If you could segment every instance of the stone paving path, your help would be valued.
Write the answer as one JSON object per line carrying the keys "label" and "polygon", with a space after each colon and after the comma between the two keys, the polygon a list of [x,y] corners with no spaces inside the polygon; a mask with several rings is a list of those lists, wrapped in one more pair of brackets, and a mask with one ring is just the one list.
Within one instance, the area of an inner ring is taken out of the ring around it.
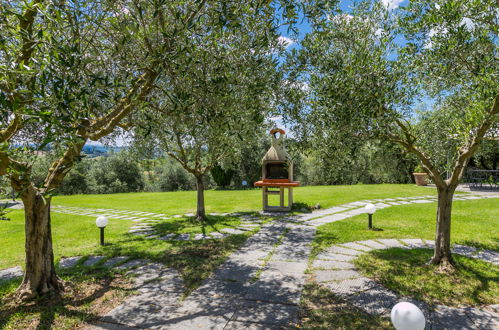
{"label": "stone paving path", "polygon": [[[183,301],[168,302],[168,295],[158,290],[153,299],[147,297],[129,302],[110,312],[95,329],[133,329],[140,328],[175,329],[272,329],[293,327],[298,321],[298,305],[301,297],[302,289],[307,277],[305,273],[317,226],[351,217],[364,212],[363,207],[366,202],[377,202],[377,208],[414,203],[429,203],[434,201],[433,197],[424,197],[389,199],[356,202],[308,214],[290,217],[263,225],[260,231],[248,239],[242,248],[230,256],[222,266],[196,290]],[[318,269],[314,274],[328,284],[338,280],[352,281],[366,292],[368,283],[355,279],[357,273],[350,262],[355,256],[374,248],[403,245],[398,240],[385,240],[383,244],[372,241],[373,246],[356,243],[348,243],[335,247],[335,251],[330,251],[336,259],[319,259],[315,265],[322,263],[323,274]],[[147,306],[155,299],[167,301],[158,309],[152,311],[144,310],[143,306]],[[380,304],[375,302],[384,296],[373,296],[374,291],[370,291],[371,299],[365,298],[364,302],[370,306]],[[351,290],[351,286],[347,287],[344,282],[335,290]],[[386,306],[391,302],[382,300],[381,305]]]}
{"label": "stone paving path", "polygon": [[[450,329],[499,329],[499,313],[498,306],[487,306],[479,309],[470,307],[459,308],[437,305],[432,309],[425,303],[414,299],[401,297],[372,280],[361,275],[355,268],[353,262],[359,255],[372,250],[396,247],[401,248],[434,248],[434,242],[417,239],[378,239],[345,243],[333,246],[318,254],[312,265],[313,276],[320,285],[329,289],[334,293],[344,298],[353,305],[371,314],[383,315],[389,317],[392,306],[401,301],[410,301],[419,307],[425,315],[427,323],[427,328]],[[499,253],[492,251],[481,251],[472,247],[457,245],[453,247],[453,253],[461,254],[468,257],[480,259],[499,265]]]}

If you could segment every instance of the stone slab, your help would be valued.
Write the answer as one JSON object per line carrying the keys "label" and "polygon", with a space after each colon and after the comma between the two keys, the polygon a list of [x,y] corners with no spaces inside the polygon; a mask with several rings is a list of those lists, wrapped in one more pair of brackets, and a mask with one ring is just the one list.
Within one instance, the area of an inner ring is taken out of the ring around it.
{"label": "stone slab", "polygon": [[174,240],[181,241],[186,241],[190,240],[190,234],[186,234],[188,233],[184,234],[181,234],[174,238]]}
{"label": "stone slab", "polygon": [[282,275],[281,273],[268,270],[264,271],[256,282],[248,284],[247,294],[243,297],[247,300],[261,301],[284,304],[291,304],[298,305],[301,295],[303,285],[305,278],[303,275]]}
{"label": "stone slab", "polygon": [[318,254],[316,258],[322,260],[328,260],[335,261],[348,262],[353,260],[357,258],[357,256],[351,255],[337,254],[326,250],[326,251],[323,252]]}
{"label": "stone slab", "polygon": [[376,240],[385,245],[389,248],[395,248],[400,247],[398,248],[403,248],[404,246],[402,243],[395,239],[378,239]]}
{"label": "stone slab", "polygon": [[232,228],[224,228],[220,230],[221,232],[234,235],[241,234],[245,233],[246,232],[238,229]]}
{"label": "stone slab", "polygon": [[283,275],[293,275],[300,274],[298,275],[304,274],[307,268],[307,263],[305,262],[296,262],[274,261],[270,261],[266,266],[266,270],[268,270],[272,272],[277,272]]}
{"label": "stone slab", "polygon": [[354,269],[355,267],[352,263],[333,260],[325,260],[316,259],[313,263],[312,267],[318,269]]}
{"label": "stone slab", "polygon": [[473,247],[460,245],[454,245],[452,248],[452,253],[454,253],[462,255],[469,257],[472,257],[477,254],[478,251],[479,250]]}
{"label": "stone slab", "polygon": [[102,266],[108,268],[112,267],[122,262],[123,262],[130,258],[126,256],[118,256],[110,259],[105,262],[104,262]]}
{"label": "stone slab", "polygon": [[214,272],[214,278],[220,280],[225,280],[234,281],[245,282],[254,277],[258,269],[259,268],[250,264],[250,265],[243,262],[235,260],[230,260],[226,262]]}
{"label": "stone slab", "polygon": [[361,309],[370,314],[376,314],[381,315],[387,312],[391,311],[391,309],[399,300],[397,295],[393,293],[381,286],[379,284],[373,288],[359,293],[348,296],[347,299],[351,304]]}
{"label": "stone slab", "polygon": [[259,324],[272,325],[284,326],[288,328],[293,328],[296,324],[298,320],[298,306],[259,302],[252,302],[254,303],[249,303],[234,314],[232,321],[261,323]]}
{"label": "stone slab", "polygon": [[221,239],[227,237],[227,235],[219,232],[211,232],[209,235],[214,239]]}
{"label": "stone slab", "polygon": [[258,323],[248,322],[231,321],[225,326],[224,330],[283,330],[287,328],[275,325],[270,325],[262,324]]}
{"label": "stone slab", "polygon": [[173,238],[178,234],[173,233],[169,233],[171,234],[168,234],[158,238],[160,240],[173,240]]}
{"label": "stone slab", "polygon": [[317,282],[340,281],[342,281],[348,279],[358,278],[362,276],[356,271],[351,269],[347,269],[345,270],[318,270],[314,272],[315,276]]}
{"label": "stone slab", "polygon": [[211,237],[207,235],[200,233],[199,233],[195,235],[193,239],[194,240],[201,240],[210,239]]}
{"label": "stone slab", "polygon": [[480,310],[476,308],[466,307],[468,308],[464,308],[466,314],[472,321],[477,329],[499,329],[499,314],[491,311]]}
{"label": "stone slab", "polygon": [[401,239],[399,240],[406,244],[408,248],[424,248],[426,247],[422,240],[420,239]]}
{"label": "stone slab", "polygon": [[284,243],[280,245],[276,248],[274,253],[271,260],[278,261],[304,261],[308,260],[309,255],[312,249],[309,243],[305,243],[294,244],[290,243]]}
{"label": "stone slab", "polygon": [[59,263],[59,268],[64,269],[75,267],[76,265],[82,257],[80,256],[77,256],[73,257],[61,258],[60,262]]}
{"label": "stone slab", "polygon": [[136,259],[127,262],[117,267],[116,268],[116,269],[121,270],[123,270],[140,266],[146,263],[146,261],[141,259]]}
{"label": "stone slab", "polygon": [[355,243],[360,244],[362,244],[373,248],[374,249],[385,249],[388,247],[383,244],[377,242],[373,240],[366,240],[362,241],[358,241]]}
{"label": "stone slab", "polygon": [[105,258],[104,256],[89,256],[85,262],[84,261],[83,266],[90,267],[95,265]]}
{"label": "stone slab", "polygon": [[328,249],[329,254],[330,253],[337,254],[351,255],[354,256],[358,256],[363,253],[361,252],[356,250],[350,249],[344,247],[338,246],[334,246]]}
{"label": "stone slab", "polygon": [[149,328],[158,327],[166,323],[168,320],[175,319],[174,311],[176,310],[179,296],[170,294],[163,294],[156,292],[150,292],[134,296],[126,300],[125,303],[112,310],[104,317],[100,320],[110,323],[116,323],[139,328]]}
{"label": "stone slab", "polygon": [[17,267],[12,267],[7,269],[1,270],[0,271],[0,281],[7,281],[15,278],[24,276],[24,272],[22,268],[19,266],[15,266]]}
{"label": "stone slab", "polygon": [[360,244],[358,244],[355,242],[347,242],[349,243],[340,244],[339,246],[348,248],[362,251],[367,252],[372,250],[374,249]]}
{"label": "stone slab", "polygon": [[341,296],[346,296],[366,290],[374,287],[377,285],[374,281],[364,277],[359,277],[359,278],[343,280],[344,281],[334,281],[321,283],[321,285],[330,289],[334,293]]}
{"label": "stone slab", "polygon": [[[471,318],[469,318],[464,309],[439,305],[433,310],[432,317],[434,322],[438,328],[449,329],[475,329],[475,325]],[[484,329],[483,327],[479,329]]]}

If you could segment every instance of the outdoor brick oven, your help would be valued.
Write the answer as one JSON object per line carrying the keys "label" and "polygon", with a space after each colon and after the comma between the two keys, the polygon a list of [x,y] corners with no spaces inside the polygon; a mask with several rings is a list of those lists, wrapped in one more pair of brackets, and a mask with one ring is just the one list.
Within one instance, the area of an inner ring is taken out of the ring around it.
{"label": "outdoor brick oven", "polygon": [[[290,211],[293,203],[293,187],[299,186],[299,182],[293,180],[293,164],[282,145],[282,141],[286,131],[280,129],[274,129],[270,131],[272,145],[265,155],[262,160],[262,180],[254,183],[255,186],[262,187],[263,211]],[[279,195],[279,206],[270,206],[268,202],[268,196],[273,194]],[[285,206],[285,188],[288,188],[288,202]]]}

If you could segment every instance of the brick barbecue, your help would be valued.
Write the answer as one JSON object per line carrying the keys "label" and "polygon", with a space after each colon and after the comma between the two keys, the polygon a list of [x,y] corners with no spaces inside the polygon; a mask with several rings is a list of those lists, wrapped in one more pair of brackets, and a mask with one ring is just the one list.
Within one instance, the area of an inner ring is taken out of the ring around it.
{"label": "brick barbecue", "polygon": [[[293,164],[283,147],[282,143],[285,133],[283,129],[272,129],[270,132],[272,145],[265,155],[262,160],[262,180],[258,181],[253,184],[257,187],[262,187],[263,211],[290,211],[293,203],[293,187],[299,186],[301,182],[293,181]],[[270,206],[268,202],[268,196],[272,194],[279,195],[279,206]],[[288,201],[287,206],[285,203],[285,189],[288,189]]]}

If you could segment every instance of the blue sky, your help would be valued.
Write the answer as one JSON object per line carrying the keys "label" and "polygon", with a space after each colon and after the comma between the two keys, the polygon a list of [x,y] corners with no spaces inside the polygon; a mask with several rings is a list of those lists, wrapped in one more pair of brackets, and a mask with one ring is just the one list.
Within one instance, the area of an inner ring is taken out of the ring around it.
{"label": "blue sky", "polygon": [[[284,40],[290,43],[287,49],[299,48],[300,46],[298,41],[302,39],[311,29],[309,23],[305,18],[300,21],[297,25],[299,32],[298,40],[293,41],[289,39]],[[395,9],[401,6],[408,4],[409,0],[378,0],[387,8],[391,10]],[[339,7],[343,12],[347,13],[351,12],[351,8],[354,6],[354,1],[350,0],[340,0]],[[287,31],[287,26],[280,27],[280,32],[281,36],[285,38],[289,38],[290,36]]]}

